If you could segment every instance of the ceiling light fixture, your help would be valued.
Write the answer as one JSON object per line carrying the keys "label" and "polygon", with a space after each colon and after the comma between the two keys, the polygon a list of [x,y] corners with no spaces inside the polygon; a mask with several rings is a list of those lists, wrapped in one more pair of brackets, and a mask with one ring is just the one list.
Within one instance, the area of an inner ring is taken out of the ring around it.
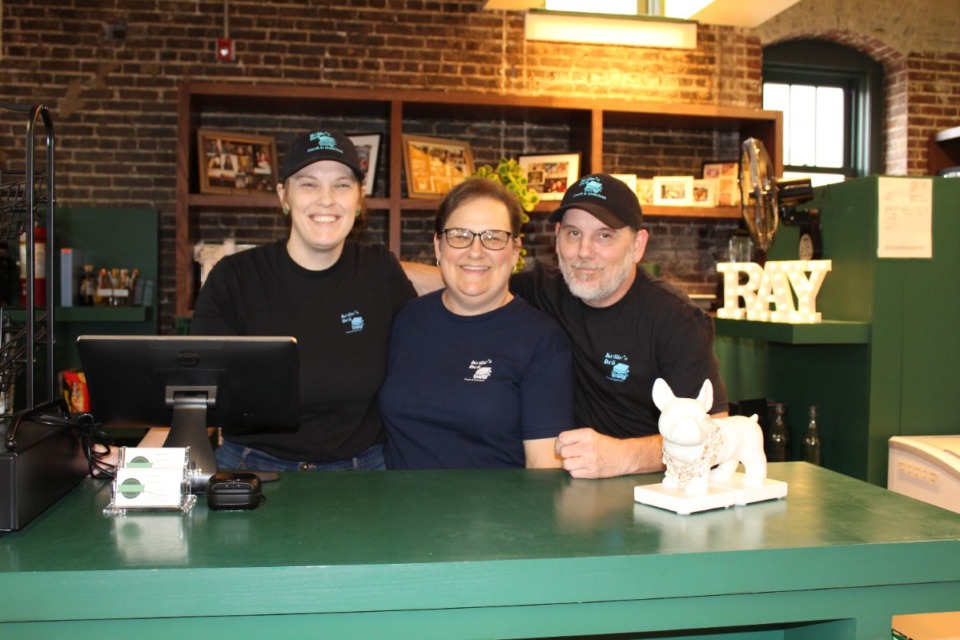
{"label": "ceiling light fixture", "polygon": [[485,0],[484,9],[491,10],[524,11],[544,8],[593,14],[615,14],[633,16],[656,16],[692,20],[702,24],[755,28],[796,4],[800,0],[765,0],[761,2],[740,0],[592,0],[588,2],[583,0]]}
{"label": "ceiling light fixture", "polygon": [[598,14],[636,15],[647,11],[640,11],[636,0],[593,0],[586,2],[579,0],[546,0],[537,7],[530,8],[544,8],[552,11],[575,12]]}
{"label": "ceiling light fixture", "polygon": [[525,38],[531,41],[542,41],[668,48],[695,49],[697,45],[697,22],[652,16],[598,15],[575,12],[550,11],[531,9],[525,15]]}

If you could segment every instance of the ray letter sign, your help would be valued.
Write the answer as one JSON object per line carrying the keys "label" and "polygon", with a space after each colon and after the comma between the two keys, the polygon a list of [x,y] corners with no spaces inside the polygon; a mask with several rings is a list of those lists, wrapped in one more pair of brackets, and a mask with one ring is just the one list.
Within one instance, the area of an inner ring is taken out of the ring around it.
{"label": "ray letter sign", "polygon": [[[719,318],[792,323],[819,323],[822,315],[816,311],[816,297],[827,274],[832,268],[831,260],[799,260],[795,261],[771,261],[762,266],[755,263],[718,263],[717,269],[724,277],[724,305],[716,311]],[[746,274],[746,282],[741,282],[741,273]]]}

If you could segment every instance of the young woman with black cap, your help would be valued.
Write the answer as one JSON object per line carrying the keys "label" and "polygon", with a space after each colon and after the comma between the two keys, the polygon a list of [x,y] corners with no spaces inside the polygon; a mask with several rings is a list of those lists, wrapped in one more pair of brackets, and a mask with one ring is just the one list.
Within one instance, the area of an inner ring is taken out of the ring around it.
{"label": "young woman with black cap", "polygon": [[364,214],[361,165],[354,145],[343,133],[327,129],[305,133],[295,138],[284,159],[277,191],[283,213],[290,218],[290,233],[287,239],[244,251],[222,259],[210,273],[196,302],[190,333],[201,335],[266,335],[295,336],[299,346],[301,419],[297,432],[235,436],[216,451],[219,469],[301,470],[382,469],[384,434],[375,397],[385,374],[389,335],[394,315],[417,294],[394,257],[383,245],[361,245],[347,237]]}

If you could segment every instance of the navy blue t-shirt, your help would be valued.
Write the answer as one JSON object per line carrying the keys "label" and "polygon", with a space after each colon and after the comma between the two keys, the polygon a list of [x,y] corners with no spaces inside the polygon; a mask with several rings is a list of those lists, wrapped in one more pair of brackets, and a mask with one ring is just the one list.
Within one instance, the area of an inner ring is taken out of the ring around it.
{"label": "navy blue t-shirt", "polygon": [[394,320],[387,376],[379,394],[379,406],[387,433],[386,462],[390,469],[525,467],[523,441],[554,437],[573,426],[573,393],[571,347],[560,326],[519,298],[498,309],[478,316],[461,316],[451,313],[442,303],[442,290],[410,302]]}

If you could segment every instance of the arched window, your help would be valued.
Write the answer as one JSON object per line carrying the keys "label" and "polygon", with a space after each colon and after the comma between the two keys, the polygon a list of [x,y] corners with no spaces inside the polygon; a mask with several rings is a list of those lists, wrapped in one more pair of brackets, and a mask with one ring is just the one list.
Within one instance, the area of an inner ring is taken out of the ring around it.
{"label": "arched window", "polygon": [[838,44],[816,40],[794,40],[765,47],[763,51],[763,109],[784,111],[784,178],[810,177],[815,186],[880,172],[882,164],[883,66],[860,52]]}

